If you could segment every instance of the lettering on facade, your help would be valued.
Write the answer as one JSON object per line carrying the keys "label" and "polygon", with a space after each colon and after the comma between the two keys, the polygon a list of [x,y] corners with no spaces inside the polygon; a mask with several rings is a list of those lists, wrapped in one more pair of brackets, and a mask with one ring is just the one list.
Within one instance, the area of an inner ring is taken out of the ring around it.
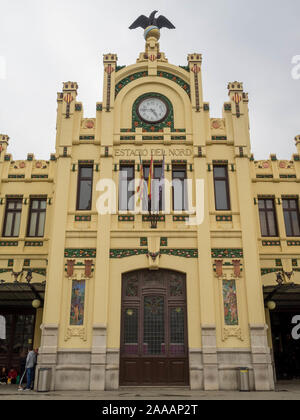
{"label": "lettering on facade", "polygon": [[167,150],[163,149],[151,149],[147,150],[147,149],[140,150],[132,149],[126,149],[128,148],[124,149],[115,150],[115,157],[148,157],[150,158],[151,156],[156,157],[161,157],[165,156],[174,157],[188,157],[192,156],[192,150],[188,149],[171,149]]}

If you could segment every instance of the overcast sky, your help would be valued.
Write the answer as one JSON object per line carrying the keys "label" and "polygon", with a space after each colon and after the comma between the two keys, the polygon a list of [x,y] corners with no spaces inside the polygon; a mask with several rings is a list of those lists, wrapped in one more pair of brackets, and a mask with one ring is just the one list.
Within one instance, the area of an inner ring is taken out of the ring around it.
{"label": "overcast sky", "polygon": [[160,50],[165,52],[170,64],[186,65],[187,53],[203,53],[203,80],[204,100],[210,103],[211,117],[221,117],[223,103],[228,100],[227,82],[238,80],[244,82],[244,90],[249,93],[249,98],[252,150],[256,159],[267,159],[271,153],[276,153],[278,158],[289,159],[296,150],[293,139],[300,131],[300,79],[292,78],[292,58],[300,55],[300,0],[294,0],[179,0],[131,0],[126,2],[121,0],[0,0],[0,133],[10,135],[9,151],[15,159],[23,159],[32,151],[36,158],[47,159],[55,150],[56,92],[61,91],[63,81],[76,81],[79,85],[78,100],[83,102],[85,117],[95,117],[96,101],[102,101],[103,54],[110,52],[118,54],[118,65],[128,65],[136,62],[139,54],[145,48],[142,28],[130,31],[128,27],[141,14],[149,15],[154,9],[164,15],[176,26],[175,30],[161,29]]}

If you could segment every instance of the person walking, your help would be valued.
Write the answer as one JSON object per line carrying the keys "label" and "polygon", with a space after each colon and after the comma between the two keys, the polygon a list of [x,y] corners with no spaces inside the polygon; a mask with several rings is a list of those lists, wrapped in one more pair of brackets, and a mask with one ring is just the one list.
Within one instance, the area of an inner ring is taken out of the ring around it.
{"label": "person walking", "polygon": [[31,390],[31,389],[33,378],[34,369],[36,364],[36,352],[32,349],[34,348],[30,347],[29,350],[26,360],[26,366],[27,382],[26,387],[24,391],[28,391]]}
{"label": "person walking", "polygon": [[33,373],[31,386],[31,390],[35,389],[34,388],[35,375],[37,363],[38,352],[38,348],[36,348],[34,349],[35,355],[35,361],[33,369]]}

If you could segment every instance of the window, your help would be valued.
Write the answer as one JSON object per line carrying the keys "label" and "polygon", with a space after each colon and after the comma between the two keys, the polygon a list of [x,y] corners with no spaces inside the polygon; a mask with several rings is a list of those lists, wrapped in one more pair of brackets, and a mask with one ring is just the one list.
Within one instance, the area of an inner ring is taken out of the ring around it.
{"label": "window", "polygon": [[285,223],[286,233],[287,236],[300,236],[300,226],[299,213],[298,200],[296,199],[282,199],[282,203]]}
{"label": "window", "polygon": [[230,199],[229,189],[228,170],[227,165],[214,165],[213,170],[214,181],[215,199],[215,206],[216,210],[231,210]]}
{"label": "window", "polygon": [[92,202],[92,197],[93,175],[93,165],[79,165],[78,183],[77,194],[77,210],[91,210]]}
{"label": "window", "polygon": [[18,199],[10,199],[8,198],[7,200],[5,216],[3,234],[4,237],[15,237],[19,236],[20,224],[21,220],[22,202],[22,198]]}
{"label": "window", "polygon": [[27,237],[44,237],[44,232],[46,213],[46,198],[32,198],[30,204],[30,209],[28,225],[27,232]]}
{"label": "window", "polygon": [[134,169],[134,165],[125,165],[120,167],[119,190],[119,210],[125,211],[127,210],[134,211],[134,192],[135,184],[134,180],[135,176]]}
{"label": "window", "polygon": [[277,222],[276,217],[275,206],[274,199],[260,199],[258,200],[259,208],[259,214],[261,230],[261,235],[264,237],[268,236],[273,237],[278,236]]}
{"label": "window", "polygon": [[147,210],[162,211],[164,207],[163,202],[164,204],[164,191],[163,180],[161,184],[160,182],[162,177],[162,166],[160,163],[159,165],[155,164],[153,167],[153,173],[151,189],[151,202],[148,201],[148,182],[150,169],[150,165],[143,165],[144,177],[143,210]]}
{"label": "window", "polygon": [[179,166],[176,165],[172,167],[172,179],[173,201],[173,211],[182,211],[188,209],[187,199],[187,195],[186,172],[186,166]]}

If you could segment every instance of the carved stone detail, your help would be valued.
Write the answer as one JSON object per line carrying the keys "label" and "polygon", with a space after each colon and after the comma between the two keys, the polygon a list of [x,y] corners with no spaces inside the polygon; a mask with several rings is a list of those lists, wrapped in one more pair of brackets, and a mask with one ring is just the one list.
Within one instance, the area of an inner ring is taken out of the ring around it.
{"label": "carved stone detail", "polygon": [[233,337],[237,338],[242,341],[244,340],[242,332],[242,329],[239,327],[223,327],[222,334],[222,341],[226,341],[229,337]]}
{"label": "carved stone detail", "polygon": [[84,341],[87,341],[87,337],[86,328],[84,327],[69,327],[66,332],[64,340],[67,341],[73,337],[78,337]]}

